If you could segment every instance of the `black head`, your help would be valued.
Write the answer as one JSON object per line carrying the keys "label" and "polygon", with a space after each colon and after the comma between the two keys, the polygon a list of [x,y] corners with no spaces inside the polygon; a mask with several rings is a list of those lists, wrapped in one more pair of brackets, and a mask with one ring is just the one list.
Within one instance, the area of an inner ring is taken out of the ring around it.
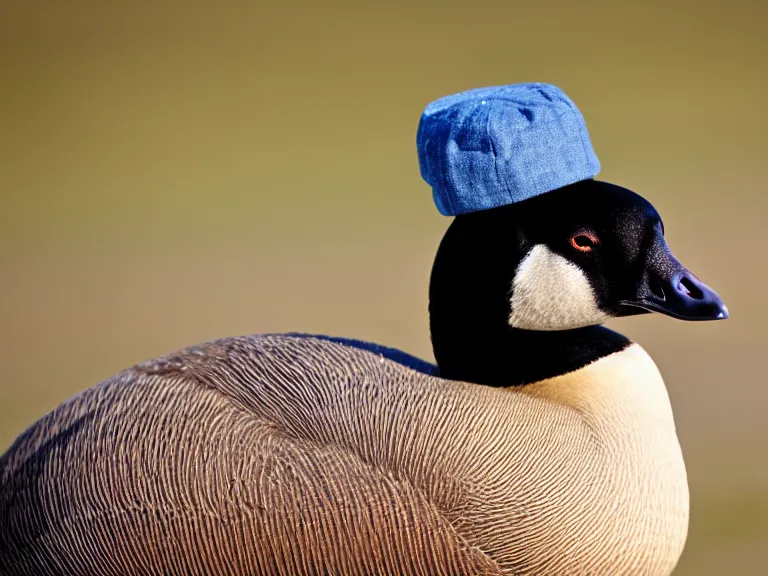
{"label": "black head", "polygon": [[[671,253],[665,241],[663,223],[652,205],[634,192],[611,184],[587,180],[516,204],[456,217],[443,239],[434,264],[430,289],[430,314],[433,342],[438,365],[451,364],[460,350],[473,350],[484,356],[495,349],[489,338],[498,343],[517,331],[523,331],[535,341],[537,332],[561,333],[554,338],[562,340],[576,330],[600,324],[610,318],[654,311],[685,320],[710,320],[727,318],[727,310],[718,295],[694,276]],[[455,343],[464,340],[457,350]],[[477,343],[466,342],[468,336]]]}

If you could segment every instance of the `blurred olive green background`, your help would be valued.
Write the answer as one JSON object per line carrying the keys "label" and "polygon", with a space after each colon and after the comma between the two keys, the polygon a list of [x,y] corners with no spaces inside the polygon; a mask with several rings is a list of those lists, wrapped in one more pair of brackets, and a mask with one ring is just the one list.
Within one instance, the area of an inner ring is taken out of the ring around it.
{"label": "blurred olive green background", "polygon": [[139,361],[191,344],[227,335],[276,331],[308,331],[370,339],[431,359],[426,308],[431,259],[449,220],[438,214],[418,170],[414,135],[423,106],[437,97],[472,87],[526,81],[554,82],[568,92],[584,113],[604,169],[600,177],[638,190],[658,207],[677,256],[724,297],[733,315],[728,322],[689,324],[657,316],[623,320],[613,326],[639,340],[657,361],[668,383],[692,486],[692,532],[677,574],[767,574],[768,568],[768,432],[766,376],[766,146],[767,115],[765,110],[768,8],[763,0],[657,2],[573,1],[395,2],[133,2],[0,2],[0,451],[33,421],[67,397]]}

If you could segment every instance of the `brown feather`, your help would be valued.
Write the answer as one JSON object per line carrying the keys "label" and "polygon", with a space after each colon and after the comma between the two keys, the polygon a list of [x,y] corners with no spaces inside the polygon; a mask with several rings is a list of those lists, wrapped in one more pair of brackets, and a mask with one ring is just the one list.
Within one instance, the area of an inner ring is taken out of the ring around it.
{"label": "brown feather", "polygon": [[324,340],[283,336],[255,336],[222,340],[139,365],[69,400],[34,424],[0,459],[0,573],[4,575],[147,574],[396,574],[669,575],[678,560],[687,534],[688,496],[685,470],[664,385],[652,361],[637,345],[570,374],[520,388],[501,389],[439,379],[412,370],[376,354]]}

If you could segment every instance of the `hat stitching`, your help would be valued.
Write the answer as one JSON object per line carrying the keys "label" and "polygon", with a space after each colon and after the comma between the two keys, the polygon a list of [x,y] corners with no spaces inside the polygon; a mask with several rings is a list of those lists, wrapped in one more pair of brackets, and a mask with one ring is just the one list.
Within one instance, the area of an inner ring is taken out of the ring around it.
{"label": "hat stitching", "polygon": [[497,158],[496,149],[494,141],[491,135],[489,127],[491,115],[493,111],[493,106],[489,104],[489,109],[486,121],[486,135],[489,141],[494,165],[494,169],[498,181],[503,184],[510,201],[514,201],[513,195],[508,182],[504,175],[499,169]]}

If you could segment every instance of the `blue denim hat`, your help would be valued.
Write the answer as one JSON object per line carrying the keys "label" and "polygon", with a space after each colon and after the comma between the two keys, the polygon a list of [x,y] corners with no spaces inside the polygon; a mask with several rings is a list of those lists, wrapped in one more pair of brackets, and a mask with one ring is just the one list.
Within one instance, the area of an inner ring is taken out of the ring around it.
{"label": "blue denim hat", "polygon": [[441,98],[429,104],[422,114],[417,133],[417,144],[421,175],[433,188],[433,197],[439,211],[448,216],[488,209],[517,202],[597,175],[600,169],[583,117],[573,101],[561,90],[553,85],[541,83],[528,83],[476,89]]}

